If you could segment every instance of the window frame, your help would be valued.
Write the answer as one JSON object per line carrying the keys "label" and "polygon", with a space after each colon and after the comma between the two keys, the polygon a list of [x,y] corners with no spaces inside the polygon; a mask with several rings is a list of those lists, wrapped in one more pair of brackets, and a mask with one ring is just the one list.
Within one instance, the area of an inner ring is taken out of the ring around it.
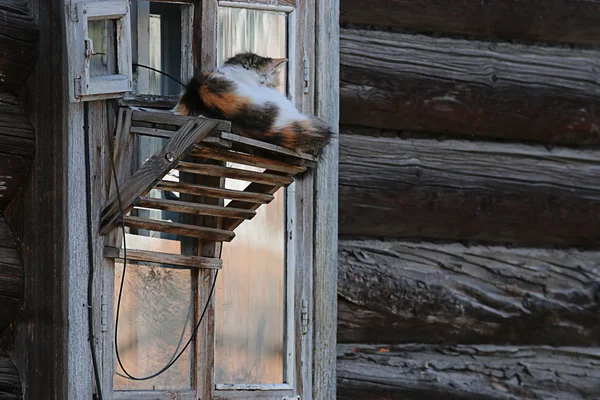
{"label": "window frame", "polygon": [[[195,351],[196,363],[195,390],[174,392],[182,399],[253,399],[279,399],[298,396],[303,399],[335,399],[335,317],[336,307],[335,280],[329,280],[324,287],[313,280],[321,273],[318,269],[326,269],[330,278],[337,269],[333,254],[337,252],[337,146],[336,140],[324,153],[328,160],[326,167],[308,171],[286,190],[287,274],[293,274],[293,312],[286,320],[286,324],[293,324],[294,346],[293,394],[287,388],[277,387],[262,391],[252,386],[232,388],[216,387],[214,381],[214,333],[215,321],[214,296],[210,303],[207,316],[199,331]],[[319,85],[315,85],[316,36],[321,34],[315,28],[318,11],[314,4],[300,0],[301,7],[293,11],[295,17],[289,19],[288,51],[295,61],[289,64],[288,77],[289,91],[299,109],[306,113],[316,114],[322,109],[315,100]],[[101,379],[105,397],[116,399],[171,399],[174,393],[167,391],[113,391],[112,384],[114,371],[112,307],[112,295],[114,288],[114,267],[111,260],[101,257],[102,244],[95,263],[103,265],[101,285],[96,285],[97,304],[102,303],[105,314],[97,306],[96,331],[99,343],[99,357],[102,361]],[[190,69],[216,69],[218,0],[171,1],[161,0],[167,2],[193,5],[194,24],[189,35],[193,44]],[[214,270],[199,270],[197,307],[203,307],[214,276]],[[216,255],[221,249],[213,243],[203,243],[199,246],[201,255]],[[330,185],[322,187],[320,200],[315,188],[320,186],[319,173]],[[315,349],[314,344],[322,343],[321,339],[330,335],[327,349]],[[92,164],[96,170],[100,165],[105,169],[110,165],[105,158]],[[105,241],[114,243],[120,234],[115,230]],[[302,309],[306,310],[306,332],[302,332]],[[337,108],[336,90],[329,100],[333,109]],[[321,7],[338,7],[334,0],[326,0]],[[98,139],[95,144],[109,150],[110,144]],[[314,241],[320,231],[323,241],[318,247]],[[315,303],[325,304],[322,309],[315,313]],[[94,108],[108,107],[104,102],[96,102]],[[323,210],[333,211],[327,218],[323,217]],[[331,40],[324,40],[322,46],[332,46]],[[324,246],[330,250],[321,256],[320,250]],[[326,238],[321,232],[324,227],[329,227]],[[270,7],[259,1],[256,7]],[[322,75],[333,73],[325,67]],[[104,243],[103,236],[96,236],[99,242]],[[335,113],[329,118],[335,125]],[[110,122],[104,128],[111,132]],[[327,385],[321,384],[325,375]],[[109,196],[104,192],[100,199]],[[321,30],[325,30],[325,24],[321,24]],[[330,53],[338,52],[336,47]]]}

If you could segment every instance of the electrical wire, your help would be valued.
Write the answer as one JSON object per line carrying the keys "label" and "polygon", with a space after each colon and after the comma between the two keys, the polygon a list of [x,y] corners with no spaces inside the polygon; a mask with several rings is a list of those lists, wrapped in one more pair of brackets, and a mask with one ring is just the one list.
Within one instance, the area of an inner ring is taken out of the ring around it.
{"label": "electrical wire", "polygon": [[88,106],[86,102],[84,105],[84,143],[86,183],[85,189],[86,193],[86,203],[88,260],[88,320],[89,338],[93,369],[96,386],[97,400],[103,400],[102,389],[96,352],[95,349],[95,342],[93,322],[93,304],[94,254],[92,222],[91,187],[90,181],[91,171],[90,143],[89,138],[90,135],[88,122]]}
{"label": "electrical wire", "polygon": [[[196,336],[201,323],[204,318],[214,292],[219,271],[217,270],[204,308],[196,325],[189,339],[176,356],[172,357],[170,361],[165,366],[155,373],[142,377],[137,377],[128,372],[122,362],[118,347],[118,330],[120,315],[120,307],[127,266],[127,250],[125,232],[125,218],[116,169],[113,157],[110,157],[111,161],[111,166],[115,184],[115,188],[121,221],[121,227],[123,238],[123,270],[119,290],[115,320],[115,350],[117,361],[126,378],[131,380],[142,381],[152,379],[162,374],[174,365],[187,349]],[[133,65],[149,69],[166,76],[185,87],[181,82],[170,75],[161,71],[148,66],[133,63]],[[178,352],[176,348],[174,355]]]}
{"label": "electrical wire", "polygon": [[187,86],[182,83],[182,82],[171,75],[169,74],[149,66],[141,64],[136,63],[132,63],[133,66],[145,68],[153,71],[163,75],[171,79],[183,87]]}

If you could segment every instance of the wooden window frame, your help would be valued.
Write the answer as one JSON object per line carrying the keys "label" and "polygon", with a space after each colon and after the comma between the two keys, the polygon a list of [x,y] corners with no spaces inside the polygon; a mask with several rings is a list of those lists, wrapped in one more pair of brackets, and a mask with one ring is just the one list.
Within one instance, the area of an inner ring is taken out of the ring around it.
{"label": "wooden window frame", "polygon": [[[100,379],[105,399],[171,399],[173,394],[168,392],[113,392],[114,356],[113,311],[107,302],[114,294],[114,268],[112,260],[103,257],[104,245],[117,243],[119,234],[116,230],[106,237],[99,235],[100,211],[110,195],[107,182],[110,178],[110,133],[114,132],[115,114],[110,102],[98,100],[85,103],[72,102],[68,106],[68,188],[66,198],[69,222],[67,253],[68,266],[65,278],[69,287],[67,310],[69,321],[67,368],[69,398],[91,398],[95,388],[90,357],[87,324],[87,295],[88,261],[87,238],[79,216],[86,214],[86,201],[82,194],[87,183],[91,186],[94,280],[94,343],[101,368]],[[306,305],[308,323],[306,334],[295,328],[297,352],[295,374],[296,395],[303,399],[335,400],[335,359],[337,300],[337,175],[338,145],[335,137],[322,156],[316,169],[310,170],[288,189],[286,218],[296,251],[287,252],[294,266],[295,305]],[[298,0],[298,6],[303,12],[296,14],[290,35],[299,38],[287,51],[295,53],[296,64],[289,67],[290,86],[299,109],[308,114],[318,115],[337,128],[339,116],[339,61],[338,51],[339,29],[338,24],[339,0]],[[205,373],[196,376],[197,391],[176,393],[182,399],[237,398],[249,398],[282,399],[285,394],[277,390],[244,392],[221,390],[214,392],[214,298],[205,321],[201,326],[197,347],[211,350],[198,359],[198,370]],[[193,49],[193,65],[203,69],[216,68],[218,0],[166,1],[194,5]],[[202,270],[200,274],[198,303],[203,305],[214,275],[212,270]],[[80,0],[69,0],[65,12],[65,24],[71,24],[73,6],[79,4]],[[301,327],[301,313],[293,312],[295,327]],[[86,144],[85,135],[89,138],[90,160],[84,157]],[[92,172],[91,176],[85,176],[85,166],[88,161]],[[215,251],[214,245],[203,248],[205,255]],[[69,71],[73,70],[73,62],[69,62]]]}

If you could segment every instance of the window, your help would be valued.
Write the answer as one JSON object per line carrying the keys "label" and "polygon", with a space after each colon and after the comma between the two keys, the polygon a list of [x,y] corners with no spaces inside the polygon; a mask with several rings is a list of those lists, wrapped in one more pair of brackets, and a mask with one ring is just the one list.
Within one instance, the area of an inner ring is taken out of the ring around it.
{"label": "window", "polygon": [[[236,228],[236,240],[222,246],[223,267],[219,274],[216,292],[207,318],[202,322],[198,337],[169,371],[151,380],[135,381],[126,379],[114,359],[109,361],[113,399],[230,399],[253,398],[278,400],[312,393],[312,274],[312,206],[302,207],[302,200],[312,204],[312,176],[275,193],[275,200],[257,210],[257,216]],[[278,89],[301,105],[308,101],[302,98],[297,72],[306,66],[305,51],[297,46],[300,39],[309,44],[312,33],[303,32],[302,38],[297,34],[298,22],[307,18],[289,0],[265,3],[244,3],[207,0],[203,5],[199,0],[157,1],[131,0],[132,52],[133,63],[156,68],[184,81],[188,80],[194,69],[211,69],[239,51],[252,51],[263,55],[289,58]],[[129,372],[138,376],[147,376],[167,364],[188,339],[205,303],[214,272],[185,267],[128,260],[128,269],[122,298],[118,345],[122,361]],[[127,249],[163,251],[186,255],[204,254],[207,244],[187,238],[128,226],[126,233]],[[164,96],[177,95],[182,88],[167,77],[140,66],[133,66],[134,98],[167,101]],[[140,135],[134,140],[132,170],[136,169],[164,143],[165,139]],[[131,215],[152,220],[169,220],[177,222],[169,212],[137,207]],[[117,261],[109,265],[112,281],[105,286],[115,288],[112,305],[116,307],[116,296],[122,273],[122,263]],[[186,199],[187,194],[161,189],[152,191],[148,196],[163,199]],[[186,182],[197,177],[172,171],[165,179],[177,182]],[[227,178],[224,185],[229,188],[244,188],[248,183]],[[202,26],[198,26],[198,16],[203,20]]]}

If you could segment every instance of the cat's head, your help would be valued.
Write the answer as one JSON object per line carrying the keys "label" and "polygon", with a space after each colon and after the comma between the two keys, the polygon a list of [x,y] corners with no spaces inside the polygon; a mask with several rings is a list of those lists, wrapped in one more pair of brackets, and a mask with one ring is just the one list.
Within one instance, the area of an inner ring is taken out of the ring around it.
{"label": "cat's head", "polygon": [[256,54],[247,52],[248,53],[239,53],[225,61],[224,67],[231,66],[236,66],[252,72],[256,72],[256,78],[260,84],[270,87],[275,88],[279,85],[280,70],[288,59],[282,58],[277,58],[263,57]]}

